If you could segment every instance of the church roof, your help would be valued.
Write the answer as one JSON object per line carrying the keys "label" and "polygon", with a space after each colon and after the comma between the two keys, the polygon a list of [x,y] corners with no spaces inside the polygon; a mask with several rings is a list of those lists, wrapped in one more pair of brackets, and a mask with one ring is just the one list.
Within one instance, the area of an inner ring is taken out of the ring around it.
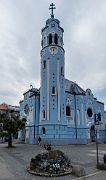
{"label": "church roof", "polygon": [[65,79],[65,91],[72,94],[81,95],[85,95],[85,91],[77,84],[76,83],[71,81],[67,79]]}
{"label": "church roof", "polygon": [[33,88],[29,89],[22,94],[24,95],[28,93],[28,92],[32,92],[33,93],[37,91],[39,91],[39,89],[31,87]]}
{"label": "church roof", "polygon": [[23,93],[23,95],[24,95],[30,92],[30,96],[28,97],[32,97],[32,96],[40,94],[40,89],[34,88],[32,88],[28,90]]}
{"label": "church roof", "polygon": [[57,19],[53,18],[49,18],[46,22],[46,26],[49,26],[47,25],[51,23],[51,21],[55,21],[60,27],[60,21]]}
{"label": "church roof", "polygon": [[34,97],[32,96],[40,95],[40,89],[35,88],[35,89],[31,91],[30,90],[31,94],[29,97]]}
{"label": "church roof", "polygon": [[57,23],[59,28],[64,32],[64,30],[60,25],[60,21],[57,19],[53,18],[49,18],[46,22],[45,28],[44,26],[41,31],[42,32],[47,28],[48,28],[50,23],[54,21],[55,22]]}
{"label": "church roof", "polygon": [[103,102],[97,101],[97,103],[104,104]]}

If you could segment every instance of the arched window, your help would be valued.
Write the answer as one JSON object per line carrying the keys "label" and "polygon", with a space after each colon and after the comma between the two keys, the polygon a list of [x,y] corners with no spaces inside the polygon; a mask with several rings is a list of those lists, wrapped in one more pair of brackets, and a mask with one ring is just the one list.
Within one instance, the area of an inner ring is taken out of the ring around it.
{"label": "arched window", "polygon": [[29,113],[29,107],[27,103],[24,108],[24,111],[27,116]]}
{"label": "arched window", "polygon": [[57,44],[58,44],[58,36],[59,35],[55,34],[54,39],[54,43]]}
{"label": "arched window", "polygon": [[49,44],[52,44],[52,34],[49,34]]}
{"label": "arched window", "polygon": [[70,116],[70,107],[68,106],[66,106],[66,116]]}

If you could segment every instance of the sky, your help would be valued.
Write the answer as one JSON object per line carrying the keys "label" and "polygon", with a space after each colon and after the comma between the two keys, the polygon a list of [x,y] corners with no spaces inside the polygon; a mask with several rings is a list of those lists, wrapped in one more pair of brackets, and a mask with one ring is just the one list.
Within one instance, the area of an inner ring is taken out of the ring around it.
{"label": "sky", "polygon": [[61,27],[64,29],[64,38],[65,60],[65,78],[77,83],[79,85],[85,90],[89,88],[97,99],[105,104],[106,104],[106,0],[51,0],[53,1],[47,0],[0,0],[0,103],[4,102],[8,104],[15,105],[19,105],[19,101],[23,99],[23,93],[31,88],[30,84],[36,88],[40,88],[40,67],[41,35],[41,30],[45,25],[46,21],[50,16],[51,13],[49,9],[49,5],[53,2],[55,4],[56,8],[54,12],[55,18],[59,19]]}

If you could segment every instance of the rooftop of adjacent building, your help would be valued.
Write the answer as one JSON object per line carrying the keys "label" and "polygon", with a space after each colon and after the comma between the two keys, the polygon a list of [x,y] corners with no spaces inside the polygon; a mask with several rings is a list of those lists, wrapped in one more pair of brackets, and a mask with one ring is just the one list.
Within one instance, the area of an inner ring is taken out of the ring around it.
{"label": "rooftop of adjacent building", "polygon": [[6,103],[2,103],[1,105],[0,103],[0,110],[7,110],[8,108],[7,104]]}
{"label": "rooftop of adjacent building", "polygon": [[19,106],[8,105],[7,103],[3,102],[4,103],[0,104],[0,110],[6,110],[10,109],[15,111],[19,111]]}

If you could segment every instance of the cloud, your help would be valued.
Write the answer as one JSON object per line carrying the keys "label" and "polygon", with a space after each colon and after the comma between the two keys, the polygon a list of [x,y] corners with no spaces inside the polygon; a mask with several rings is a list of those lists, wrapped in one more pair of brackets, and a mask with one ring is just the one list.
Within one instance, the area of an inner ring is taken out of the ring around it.
{"label": "cloud", "polygon": [[[68,25],[68,31],[72,33],[69,34],[69,39],[68,44],[66,41],[66,49],[71,49],[68,52],[66,60],[67,65],[66,68],[68,71],[66,75],[70,76],[70,79],[72,76],[72,79],[77,81],[85,88],[89,87],[95,89],[99,88],[99,86],[103,86],[101,87],[104,88],[105,84],[104,84],[106,72],[104,67],[106,64],[105,57],[106,55],[105,50],[105,46],[104,46],[106,42],[105,39],[105,34],[106,26],[103,24],[106,24],[104,16],[106,15],[105,8],[103,7],[106,7],[106,3],[102,1],[99,6],[98,2],[94,8],[94,3],[84,3],[83,5],[83,9],[79,8],[80,9],[77,13],[79,15],[78,20],[77,22],[76,17],[76,13],[73,15],[75,19],[69,27]],[[93,9],[92,7],[87,5],[93,5]],[[72,69],[68,69],[69,65]],[[68,62],[67,59],[71,59]]]}
{"label": "cloud", "polygon": [[[49,8],[50,0],[40,0],[36,2],[35,0],[6,0],[4,1],[0,0],[0,78],[0,84],[2,85],[0,88],[0,102],[6,102],[10,104],[17,105],[19,101],[23,98],[23,93],[29,88],[31,83],[35,87],[40,87],[40,61],[41,39],[41,30],[45,25],[46,21],[50,16],[50,12]],[[105,49],[106,45],[105,35],[106,29],[106,10],[106,0],[71,0],[73,1],[65,0],[53,0],[56,6],[55,17],[60,20],[60,25],[65,29],[64,36],[65,62],[66,77],[70,80],[75,81],[85,90],[89,87],[100,99],[100,94],[106,102],[105,93],[103,93],[106,88],[106,73],[105,69],[106,65],[106,53]]]}

